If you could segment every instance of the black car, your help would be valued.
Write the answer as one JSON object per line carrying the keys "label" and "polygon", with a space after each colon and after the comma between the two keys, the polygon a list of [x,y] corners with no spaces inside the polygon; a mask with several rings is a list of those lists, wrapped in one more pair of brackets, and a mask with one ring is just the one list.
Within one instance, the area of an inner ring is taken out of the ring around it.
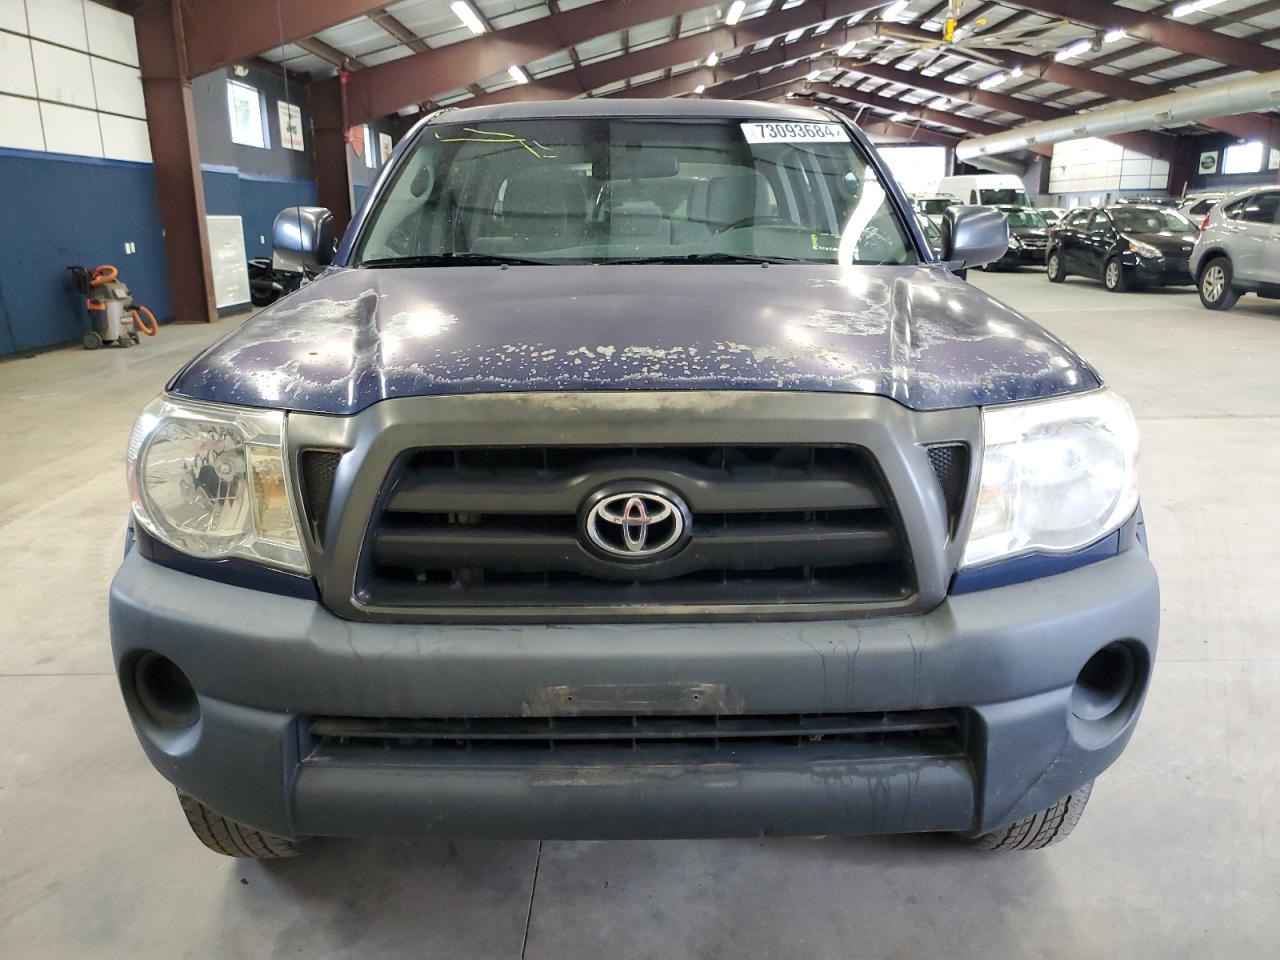
{"label": "black car", "polygon": [[1005,254],[1001,259],[985,266],[985,270],[1016,268],[1026,264],[1043,264],[1049,241],[1049,226],[1044,217],[1034,208],[1010,205],[996,207],[1004,217],[1008,226],[1009,245]]}
{"label": "black car", "polygon": [[1072,274],[1099,278],[1109,291],[1121,292],[1133,285],[1189,285],[1194,282],[1189,267],[1189,258],[1196,240],[1197,228],[1178,211],[1153,205],[1125,204],[1099,208],[1080,209],[1065,217],[1053,233],[1046,258],[1046,271],[1051,282],[1059,283]]}

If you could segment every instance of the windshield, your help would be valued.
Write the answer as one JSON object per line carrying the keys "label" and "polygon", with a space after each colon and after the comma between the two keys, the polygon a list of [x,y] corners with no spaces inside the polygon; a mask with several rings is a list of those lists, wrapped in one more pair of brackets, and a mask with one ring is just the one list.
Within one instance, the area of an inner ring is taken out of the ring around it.
{"label": "windshield", "polygon": [[945,198],[925,199],[918,201],[918,207],[921,212],[928,214],[941,214],[949,207],[957,202],[954,198],[946,197]]}
{"label": "windshield", "polygon": [[1191,221],[1173,209],[1141,208],[1126,206],[1113,208],[1109,211],[1119,231],[1123,233],[1145,234],[1174,233],[1185,233],[1193,229]]}
{"label": "windshield", "polygon": [[1043,219],[1048,225],[1056,224],[1061,219],[1060,214],[1056,211],[1047,209],[1040,212]]}
{"label": "windshield", "polygon": [[841,124],[585,118],[503,121],[476,127],[442,124],[427,126],[372,212],[357,257],[367,266],[427,265],[494,262],[573,263],[628,262],[701,262],[910,263],[918,258],[867,158]]}
{"label": "windshield", "polygon": [[1034,210],[1014,210],[1002,211],[1009,226],[1014,227],[1042,228],[1046,226],[1045,220],[1040,213]]}
{"label": "windshield", "polygon": [[979,203],[983,205],[1000,205],[1031,206],[1024,190],[1016,189],[981,189],[978,191],[979,197]]}

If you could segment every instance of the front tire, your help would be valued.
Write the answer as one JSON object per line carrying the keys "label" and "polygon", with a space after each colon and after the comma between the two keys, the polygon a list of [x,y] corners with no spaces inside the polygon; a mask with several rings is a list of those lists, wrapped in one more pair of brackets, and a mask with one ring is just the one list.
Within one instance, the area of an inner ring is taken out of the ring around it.
{"label": "front tire", "polygon": [[969,845],[988,850],[1026,850],[1041,849],[1059,842],[1069,836],[1079,822],[1091,793],[1093,782],[1091,781],[1066,796],[1052,806],[999,829],[972,838],[964,838]]}
{"label": "front tire", "polygon": [[1108,291],[1118,293],[1128,290],[1129,282],[1122,265],[1118,259],[1112,258],[1105,263],[1103,270],[1103,284]]}
{"label": "front tire", "polygon": [[1066,277],[1066,272],[1062,261],[1061,254],[1056,250],[1049,252],[1046,262],[1046,271],[1049,281],[1053,283],[1063,283]]}
{"label": "front tire", "polygon": [[260,831],[221,816],[193,797],[178,791],[179,801],[191,829],[198,839],[208,848],[226,856],[256,859],[278,859],[294,857],[300,852],[300,844],[289,839]]}
{"label": "front tire", "polygon": [[1209,261],[1201,273],[1197,286],[1202,305],[1211,310],[1227,310],[1234,306],[1240,296],[1239,292],[1232,287],[1233,273],[1229,259],[1224,256],[1218,256]]}

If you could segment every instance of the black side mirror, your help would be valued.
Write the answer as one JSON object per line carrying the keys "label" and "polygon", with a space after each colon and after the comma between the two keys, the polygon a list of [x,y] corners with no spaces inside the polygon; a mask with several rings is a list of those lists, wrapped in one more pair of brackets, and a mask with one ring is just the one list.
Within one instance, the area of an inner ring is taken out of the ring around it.
{"label": "black side mirror", "polygon": [[273,267],[277,270],[314,275],[332,262],[336,246],[336,234],[333,215],[327,208],[306,206],[284,208],[276,217],[273,226]]}
{"label": "black side mirror", "polygon": [[999,211],[990,207],[967,205],[956,205],[947,208],[943,215],[941,230],[942,260],[956,267],[966,268],[979,266],[999,260],[1007,251],[1009,239],[1007,221]]}

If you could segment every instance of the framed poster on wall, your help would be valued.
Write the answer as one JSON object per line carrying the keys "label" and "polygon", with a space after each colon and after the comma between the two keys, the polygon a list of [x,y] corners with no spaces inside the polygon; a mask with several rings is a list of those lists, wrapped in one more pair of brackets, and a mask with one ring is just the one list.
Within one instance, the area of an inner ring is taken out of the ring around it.
{"label": "framed poster on wall", "polygon": [[1199,164],[1199,173],[1203,175],[1217,173],[1218,169],[1219,155],[1217,151],[1208,151],[1200,153]]}
{"label": "framed poster on wall", "polygon": [[305,145],[300,107],[296,104],[277,101],[281,141],[285,148],[297,151],[305,151]]}

